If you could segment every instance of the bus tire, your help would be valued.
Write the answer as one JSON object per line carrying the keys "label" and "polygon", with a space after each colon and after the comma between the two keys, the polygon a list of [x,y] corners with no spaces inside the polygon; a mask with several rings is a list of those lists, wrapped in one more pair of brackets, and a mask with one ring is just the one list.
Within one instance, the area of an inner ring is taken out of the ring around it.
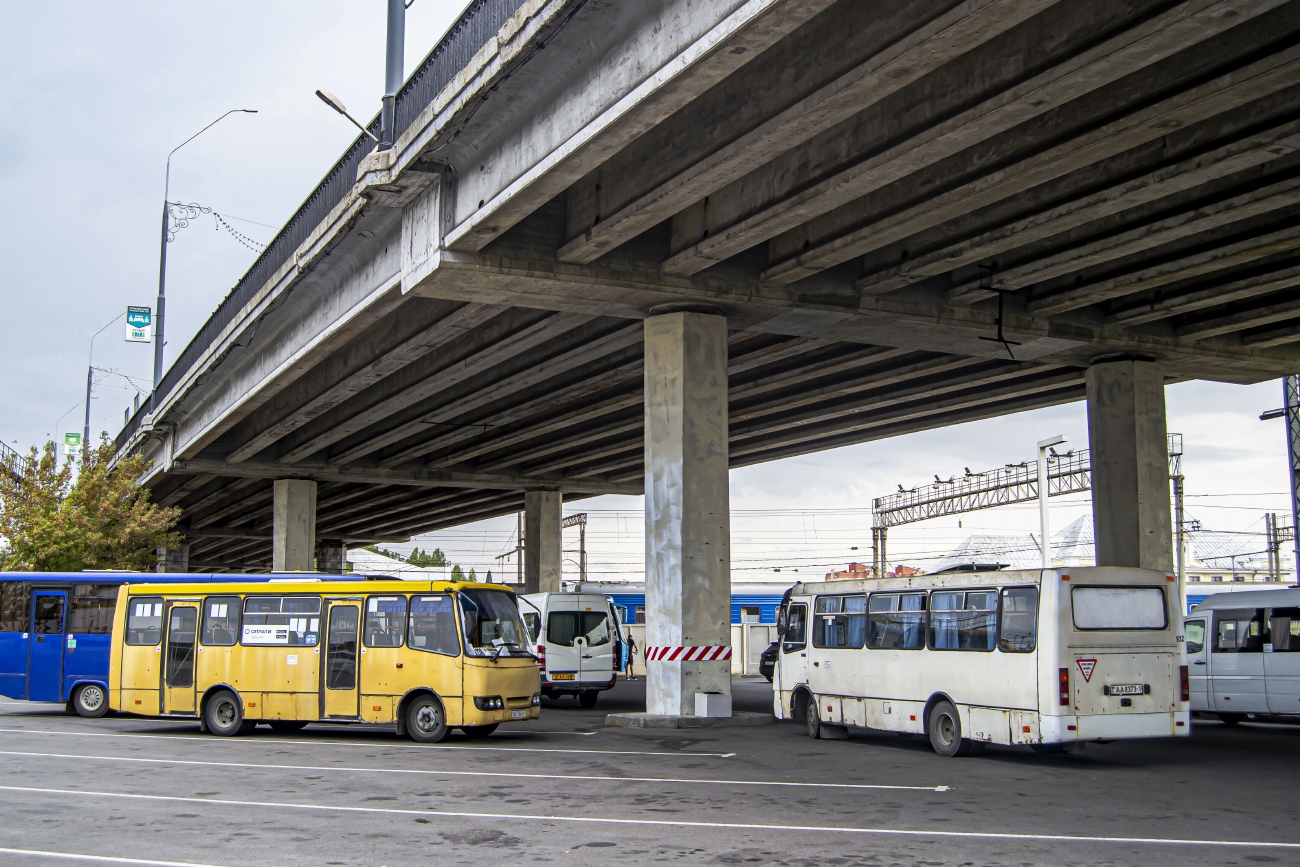
{"label": "bus tire", "polygon": [[207,731],[213,735],[228,737],[248,734],[256,726],[255,722],[244,719],[241,701],[235,693],[229,690],[221,690],[210,697],[204,706],[203,717]]}
{"label": "bus tire", "polygon": [[308,721],[280,720],[269,721],[268,725],[273,731],[279,733],[290,733],[300,731],[308,725]]}
{"label": "bus tire", "polygon": [[488,737],[497,730],[499,724],[495,724],[462,727],[462,731],[465,736],[471,738],[479,739]]}
{"label": "bus tire", "polygon": [[79,686],[74,689],[70,702],[73,710],[80,716],[86,718],[101,718],[107,713],[109,708],[106,690],[100,684],[88,683]]}
{"label": "bus tire", "polygon": [[598,701],[599,693],[595,692],[586,692],[578,694],[578,700],[582,708],[590,709],[595,707]]}
{"label": "bus tire", "polygon": [[431,695],[421,695],[411,700],[407,707],[406,718],[406,729],[412,739],[421,743],[437,743],[445,739],[449,732],[443,707],[439,700]]}
{"label": "bus tire", "polygon": [[809,697],[803,703],[805,707],[805,721],[806,731],[809,737],[816,739],[821,739],[821,726],[819,713],[819,709],[817,703],[813,698]]}
{"label": "bus tire", "polygon": [[936,703],[930,712],[927,729],[933,750],[939,755],[946,757],[958,757],[970,754],[973,750],[971,741],[962,737],[960,717],[956,707],[949,701],[943,700]]}

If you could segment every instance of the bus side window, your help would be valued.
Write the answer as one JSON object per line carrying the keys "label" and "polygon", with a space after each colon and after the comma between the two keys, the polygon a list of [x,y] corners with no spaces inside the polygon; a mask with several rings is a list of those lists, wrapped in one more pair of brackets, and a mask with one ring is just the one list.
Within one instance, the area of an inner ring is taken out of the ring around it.
{"label": "bus side window", "polygon": [[133,646],[158,646],[161,640],[163,611],[163,601],[161,597],[130,597],[128,603],[129,607],[126,628],[125,644]]}
{"label": "bus side window", "polygon": [[241,603],[239,596],[212,596],[205,599],[203,622],[201,633],[201,643],[206,646],[234,646],[239,634]]}
{"label": "bus side window", "polygon": [[28,632],[31,601],[31,586],[30,582],[14,581],[0,582],[0,632]]}
{"label": "bus side window", "polygon": [[1185,624],[1185,634],[1186,652],[1188,656],[1196,655],[1202,652],[1204,648],[1205,630],[1205,621],[1201,620],[1189,621]]}
{"label": "bus side window", "polygon": [[524,612],[521,616],[528,631],[531,642],[536,643],[540,632],[541,623],[540,616],[534,612]]}
{"label": "bus side window", "polygon": [[67,633],[72,634],[111,634],[118,589],[117,585],[75,584],[70,602]]}
{"label": "bus side window", "polygon": [[806,645],[806,632],[807,606],[803,603],[794,603],[789,606],[786,618],[785,629],[783,633],[783,651],[789,653],[804,649]]}
{"label": "bus side window", "polygon": [[981,651],[985,652],[994,650],[994,628],[996,620],[997,592],[990,590],[970,591],[936,591],[931,594],[930,617],[931,648],[937,650]]}
{"label": "bus side window", "polygon": [[[1272,610],[1270,614],[1271,636],[1274,652],[1300,652],[1300,608],[1278,608]],[[1188,636],[1188,652],[1191,653],[1189,629]]]}
{"label": "bus side window", "polygon": [[926,596],[922,593],[884,594],[878,593],[871,596],[869,602],[869,618],[867,642],[868,647],[879,649],[923,649],[925,645]]}
{"label": "bus side window", "polygon": [[1217,653],[1263,653],[1263,611],[1258,609],[1240,609],[1215,611],[1215,640],[1212,650]]}
{"label": "bus side window", "polygon": [[1038,606],[1038,589],[1031,587],[1022,588],[1003,588],[1001,595],[1001,616],[998,646],[1002,652],[1025,653],[1033,652],[1036,648],[1036,626]]}
{"label": "bus side window", "polygon": [[413,596],[410,605],[408,646],[414,649],[453,656],[458,656],[460,652],[460,640],[456,629],[454,604],[447,595],[433,596]]}
{"label": "bus side window", "polygon": [[370,596],[367,603],[364,634],[366,647],[379,648],[387,648],[400,647],[404,641],[407,601],[406,596]]}

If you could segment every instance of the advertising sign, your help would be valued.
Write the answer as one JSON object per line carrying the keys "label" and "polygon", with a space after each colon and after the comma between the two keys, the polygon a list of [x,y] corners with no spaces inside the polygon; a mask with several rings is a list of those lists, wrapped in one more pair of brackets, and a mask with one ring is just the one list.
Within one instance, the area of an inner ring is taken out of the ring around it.
{"label": "advertising sign", "polygon": [[150,307],[128,306],[126,317],[126,342],[150,343],[152,339],[152,312]]}
{"label": "advertising sign", "polygon": [[69,432],[64,434],[63,441],[65,459],[72,457],[79,457],[82,447],[82,434],[77,432]]}

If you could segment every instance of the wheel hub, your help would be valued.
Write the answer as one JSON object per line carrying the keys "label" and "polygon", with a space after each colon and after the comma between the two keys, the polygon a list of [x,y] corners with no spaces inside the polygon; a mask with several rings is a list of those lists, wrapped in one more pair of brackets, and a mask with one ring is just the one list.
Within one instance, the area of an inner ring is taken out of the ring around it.
{"label": "wheel hub", "polygon": [[87,686],[82,689],[80,696],[80,702],[84,708],[90,711],[98,710],[103,703],[104,699],[104,695],[103,690],[96,686]]}
{"label": "wheel hub", "polygon": [[437,714],[434,708],[430,707],[423,707],[417,712],[415,721],[417,727],[421,732],[426,733],[432,732],[437,728],[439,723]]}

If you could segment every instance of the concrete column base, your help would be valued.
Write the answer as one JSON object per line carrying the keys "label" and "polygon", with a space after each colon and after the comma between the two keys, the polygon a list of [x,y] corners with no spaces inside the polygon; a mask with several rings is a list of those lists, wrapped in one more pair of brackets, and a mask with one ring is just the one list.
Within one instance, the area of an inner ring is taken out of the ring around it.
{"label": "concrete column base", "polygon": [[314,571],[317,483],[311,480],[274,480],[273,495],[273,549],[272,572]]}
{"label": "concrete column base", "polygon": [[187,543],[175,548],[158,548],[156,573],[188,573],[190,547]]}

